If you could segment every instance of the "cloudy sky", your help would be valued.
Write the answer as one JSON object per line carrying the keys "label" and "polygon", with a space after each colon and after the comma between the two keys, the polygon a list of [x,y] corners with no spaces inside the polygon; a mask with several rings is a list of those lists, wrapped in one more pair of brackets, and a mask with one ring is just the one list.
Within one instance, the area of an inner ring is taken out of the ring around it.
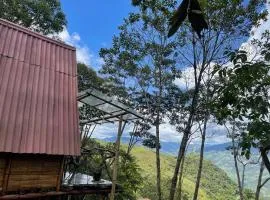
{"label": "cloudy sky", "polygon": [[66,42],[76,47],[77,49],[77,57],[78,61],[88,64],[95,68],[98,68],[102,62],[99,57],[99,52],[100,48],[105,47],[109,47],[111,43],[113,35],[118,33],[118,27],[123,23],[123,18],[127,16],[134,8],[130,5],[131,0],[118,0],[116,1],[110,0],[61,0],[62,7],[66,15],[68,23],[67,28],[60,35]]}
{"label": "cloudy sky", "polygon": [[[123,18],[127,16],[129,12],[133,11],[135,8],[130,5],[131,0],[119,0],[115,1],[109,0],[78,0],[74,1],[66,0],[61,0],[62,6],[67,18],[68,25],[63,32],[58,35],[62,40],[71,45],[76,47],[77,51],[77,60],[90,66],[98,70],[102,64],[102,59],[99,58],[98,53],[100,48],[105,47],[109,47],[111,43],[113,35],[118,33],[117,27],[122,24]],[[209,124],[208,129],[208,135],[212,136],[207,139],[207,143],[216,144],[227,142],[225,128],[214,124]],[[175,130],[173,126],[172,126],[167,123],[161,124],[161,140],[166,141],[175,142],[175,141],[179,142],[181,137]],[[117,129],[117,124],[110,124],[102,127],[97,127],[94,133],[94,137],[104,138],[114,136]],[[253,50],[249,43],[252,38],[259,38],[261,33],[270,27],[270,16],[267,21],[262,23],[261,27],[252,29],[253,36],[242,46],[251,51]],[[192,87],[192,83],[186,84],[186,80],[192,80],[192,71],[188,68],[184,74],[186,75],[184,79],[177,80],[176,83],[181,87]],[[133,127],[128,126],[125,133],[126,135]],[[270,0],[267,0],[268,4],[267,5],[268,10],[270,11]],[[194,142],[198,141],[200,139],[195,139]]]}

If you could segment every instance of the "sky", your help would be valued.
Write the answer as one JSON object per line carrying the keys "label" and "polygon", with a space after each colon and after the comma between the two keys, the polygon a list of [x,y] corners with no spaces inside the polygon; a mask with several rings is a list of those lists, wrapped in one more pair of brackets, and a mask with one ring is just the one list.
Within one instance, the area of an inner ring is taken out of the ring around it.
{"label": "sky", "polygon": [[60,35],[61,38],[64,38],[64,41],[69,43],[72,45],[77,47],[77,59],[81,62],[85,63],[95,68],[99,68],[102,63],[98,55],[100,48],[110,46],[112,40],[112,36],[118,33],[118,27],[122,24],[123,20],[129,13],[135,9],[131,4],[131,0],[116,0],[118,1],[109,0],[61,0],[62,8],[66,16],[68,23],[67,27]]}
{"label": "sky", "polygon": [[[100,69],[103,62],[98,56],[100,48],[106,47],[110,47],[113,35],[118,34],[118,26],[122,24],[123,18],[127,16],[129,12],[135,11],[135,8],[131,6],[131,0],[72,0],[61,0],[62,7],[67,19],[68,23],[67,27],[58,36],[65,42],[77,48],[77,61],[87,64],[97,70]],[[227,142],[226,131],[224,127],[213,124],[209,124],[207,131],[212,136],[206,139],[209,144],[218,144]],[[181,136],[175,130],[175,128],[168,123],[161,124],[161,133],[160,137],[162,141],[175,142],[175,141],[180,142]],[[98,126],[95,130],[93,136],[99,138],[105,138],[115,136],[117,128],[116,123],[104,126]],[[253,28],[254,35],[249,38],[250,39],[241,46],[243,46],[251,51],[253,50],[249,42],[254,38],[259,38],[261,33],[265,30],[270,28],[270,16],[268,20],[262,24],[259,28]],[[192,71],[188,69],[183,73],[187,75],[185,80],[181,79],[175,81],[181,87],[186,87],[186,79],[192,80]],[[127,134],[132,128],[132,126],[128,126],[124,134]],[[267,0],[267,7],[270,13],[270,0]],[[194,142],[201,140],[199,138],[194,140]],[[188,85],[192,88],[192,83]],[[154,133],[154,129],[150,130]]]}

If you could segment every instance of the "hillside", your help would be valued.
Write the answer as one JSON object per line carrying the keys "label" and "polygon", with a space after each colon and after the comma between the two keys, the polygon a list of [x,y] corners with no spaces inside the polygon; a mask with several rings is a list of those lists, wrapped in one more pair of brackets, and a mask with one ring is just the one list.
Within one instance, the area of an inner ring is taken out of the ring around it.
{"label": "hillside", "polygon": [[[204,161],[204,166],[202,175],[201,188],[199,196],[199,200],[210,200],[214,199],[223,200],[229,200],[236,199],[236,186],[234,182],[230,179],[224,171],[217,167],[209,161]],[[155,194],[155,156],[154,152],[143,147],[135,147],[131,153],[137,158],[138,164],[142,170],[142,174],[145,180],[141,189],[138,193],[141,197],[153,199],[156,199]],[[192,154],[185,159],[184,182],[183,187],[184,199],[191,199],[194,189],[198,163],[198,155]],[[161,157],[162,183],[163,195],[166,196],[168,195],[168,189],[170,185],[170,179],[172,175],[174,167],[175,160],[173,156],[162,154]]]}
{"label": "hillside", "polygon": [[[222,169],[236,184],[236,177],[234,165],[232,156],[226,148],[231,144],[229,143],[225,143],[221,144],[215,144],[217,145],[206,144],[205,149],[205,159],[210,161],[219,168]],[[257,180],[260,166],[258,165],[246,165],[245,187],[253,191],[255,191],[257,184]],[[173,142],[161,142],[162,147],[160,151],[167,155],[169,154],[175,156],[177,152],[179,147],[179,143]],[[261,197],[264,197],[264,199],[270,199],[270,181],[261,189]],[[199,149],[201,145],[195,144],[190,144],[189,148],[189,152],[193,152],[193,154],[198,154]],[[128,143],[129,139],[128,137],[123,137],[121,142],[125,144]],[[115,140],[114,136],[110,138],[106,138],[103,140],[110,142]],[[264,172],[263,180],[269,177],[267,171]],[[139,142],[138,145],[142,145]],[[255,153],[255,151],[252,152]],[[241,165],[240,168],[241,171]]]}
{"label": "hillside", "polygon": [[[227,151],[218,151],[220,152],[214,151],[210,151],[205,153],[205,158],[212,161],[214,164],[224,170],[232,180],[236,181],[236,177],[234,165],[232,158],[232,155]],[[258,179],[259,171],[260,166],[258,164],[256,165],[248,165],[246,166],[245,177],[245,187],[246,187],[254,191],[255,191]],[[261,190],[261,197],[264,197],[264,199],[270,199],[270,182],[268,182]],[[264,180],[269,177],[267,170],[264,171],[263,180]],[[240,164],[240,169],[242,172],[242,168]]]}

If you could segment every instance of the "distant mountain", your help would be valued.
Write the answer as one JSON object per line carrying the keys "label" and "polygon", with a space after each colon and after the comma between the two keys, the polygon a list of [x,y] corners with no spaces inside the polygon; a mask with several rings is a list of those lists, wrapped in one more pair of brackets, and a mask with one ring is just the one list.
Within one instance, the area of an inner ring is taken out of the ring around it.
{"label": "distant mountain", "polygon": [[212,145],[214,144],[210,145],[212,144],[209,145],[209,144],[205,146],[205,152],[215,151],[215,152],[219,151],[218,152],[222,151],[226,151],[226,147],[227,148],[232,145],[231,144],[230,142],[221,144]]}
{"label": "distant mountain", "polygon": [[[235,170],[233,158],[232,154],[228,151],[220,151],[218,152],[212,151],[205,153],[205,159],[212,161],[215,165],[224,170],[232,180],[236,181],[237,180]],[[254,191],[256,190],[257,183],[259,172],[259,168],[260,168],[259,164],[249,164],[251,165],[246,165],[245,176],[245,187],[250,189]],[[266,200],[270,200],[270,182],[269,182],[262,188],[261,192],[261,196],[263,196]],[[263,180],[264,180],[269,177],[269,173],[265,170],[264,169]],[[239,164],[239,168],[241,173],[242,173],[242,166],[243,165]],[[252,156],[256,157],[256,154]]]}
{"label": "distant mountain", "polygon": [[[129,142],[130,137],[123,136],[122,138],[121,136],[121,143],[126,144],[130,143]],[[116,141],[116,137],[109,137],[107,138],[103,138],[102,140],[106,142],[115,142]]]}
{"label": "distant mountain", "polygon": [[[203,200],[232,200],[237,199],[237,195],[235,192],[236,184],[230,179],[226,173],[211,162],[204,159],[204,164],[202,173],[201,184],[198,199]],[[136,146],[132,151],[132,153],[136,158],[138,165],[142,170],[141,174],[144,178],[143,182],[143,186],[139,189],[138,193],[141,198],[153,199],[151,200],[157,199],[156,194],[156,188],[155,181],[156,177],[155,154],[154,152],[145,148]],[[192,199],[196,180],[198,161],[198,154],[190,154],[186,157],[185,162],[183,180],[183,199]],[[168,196],[171,178],[173,174],[175,163],[175,157],[170,155],[165,154],[161,154],[161,168],[162,192],[165,197]]]}
{"label": "distant mountain", "polygon": [[[209,143],[205,145],[205,158],[213,162],[217,166],[222,169],[227,173],[230,178],[236,182],[235,170],[234,165],[233,158],[230,152],[226,148],[231,145],[231,143],[215,144],[209,144]],[[247,165],[246,170],[246,177],[245,181],[246,187],[254,191],[255,191],[256,187],[259,170],[259,165]],[[161,152],[175,156],[177,155],[180,144],[175,142],[166,142],[162,141],[161,144]],[[270,200],[270,181],[262,189],[262,195],[268,200]],[[188,149],[189,153],[193,152],[194,153],[199,153],[200,149],[200,144],[190,144]],[[104,141],[109,142],[115,142],[116,138],[112,137],[103,139]],[[122,143],[126,145],[129,141],[129,137],[122,137]],[[270,176],[265,170],[263,180]],[[253,150],[253,154],[256,154],[257,151]],[[142,146],[141,141],[137,145]]]}
{"label": "distant mountain", "polygon": [[[180,143],[174,142],[161,141],[161,152],[171,154],[176,156],[180,145]],[[213,145],[213,144],[206,143],[205,146],[205,152],[209,152],[213,151],[216,152],[225,151],[228,146],[230,146],[230,143],[216,144]],[[190,144],[188,149],[190,153],[191,152],[199,152],[200,150],[200,144],[196,144],[196,143],[194,144]],[[126,136],[121,138],[121,143],[126,144],[130,143],[129,142],[129,137]],[[110,137],[108,138],[101,139],[104,141],[109,142],[114,142],[116,141],[116,137]],[[140,143],[139,141],[137,145],[142,145],[141,141]]]}

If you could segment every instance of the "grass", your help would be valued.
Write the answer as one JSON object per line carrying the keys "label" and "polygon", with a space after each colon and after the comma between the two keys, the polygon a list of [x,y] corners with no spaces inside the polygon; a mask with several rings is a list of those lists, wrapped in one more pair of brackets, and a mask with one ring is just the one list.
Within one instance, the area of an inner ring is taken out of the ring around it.
{"label": "grass", "polygon": [[[231,200],[236,199],[236,186],[234,182],[230,179],[224,171],[217,167],[209,161],[204,161],[204,165],[202,174],[201,185],[198,199],[203,200],[209,200],[213,199],[224,200]],[[152,151],[143,147],[136,147],[132,150],[132,154],[136,157],[138,164],[142,170],[142,174],[144,178],[144,183],[142,189],[137,193],[140,197],[152,199],[156,199],[155,190],[156,192],[155,184],[156,176],[155,157],[155,153]],[[198,155],[188,155],[185,162],[184,172],[183,189],[184,199],[192,199],[192,195],[194,192],[197,171],[198,165]],[[161,154],[161,168],[162,190],[163,196],[166,198],[168,195],[170,184],[170,180],[173,174],[174,167],[175,163],[175,158],[172,156],[164,154]]]}

